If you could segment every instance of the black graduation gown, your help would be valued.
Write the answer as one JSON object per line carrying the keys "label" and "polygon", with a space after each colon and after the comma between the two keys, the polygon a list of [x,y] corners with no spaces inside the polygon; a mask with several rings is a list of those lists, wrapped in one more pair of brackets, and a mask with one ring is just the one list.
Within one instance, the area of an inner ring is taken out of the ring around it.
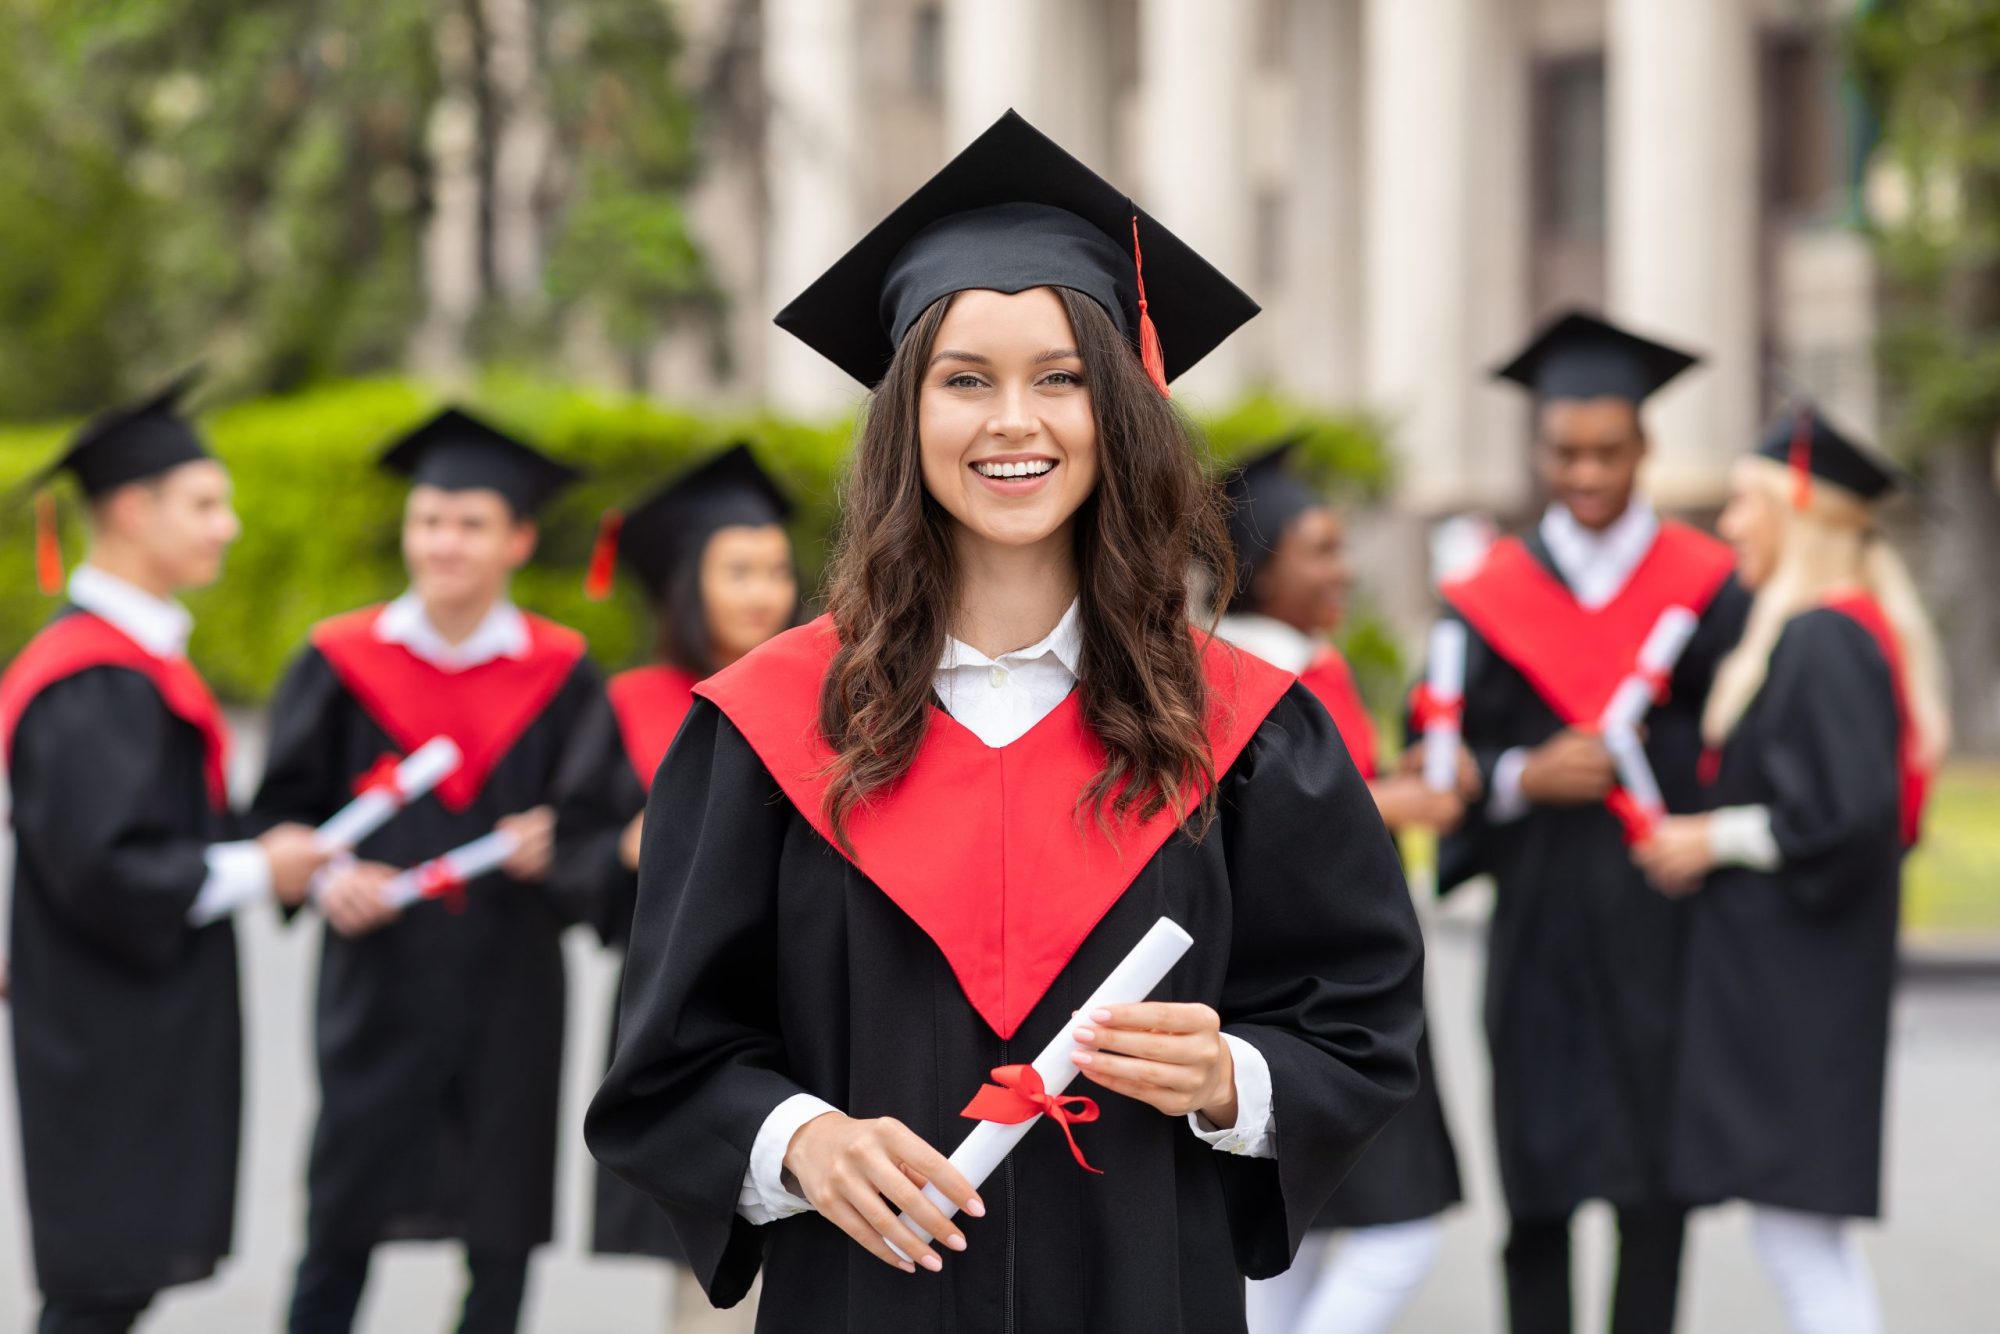
{"label": "black graduation gown", "polygon": [[[551,1237],[565,986],[559,936],[571,917],[546,885],[522,885],[495,873],[470,883],[459,906],[438,899],[415,904],[391,925],[355,940],[323,931],[316,1011],[316,1051],[321,1100],[308,1167],[308,1244],[318,1248],[356,1248],[399,1239],[458,1238],[475,1247],[524,1251]],[[357,780],[387,755],[407,753],[343,684],[319,646],[310,646],[294,661],[273,702],[268,770],[252,810],[259,822],[321,822],[349,800]],[[551,700],[507,748],[468,808],[452,811],[434,793],[409,806],[359,847],[359,856],[409,867],[489,833],[499,818],[549,802],[563,745],[601,688],[595,668],[579,658]]]}
{"label": "black graduation gown", "polygon": [[[1653,891],[1632,862],[1619,821],[1602,805],[1533,808],[1513,822],[1490,824],[1481,801],[1440,845],[1440,886],[1446,890],[1481,872],[1493,875],[1497,891],[1489,932],[1484,1012],[1492,1075],[1491,1093],[1498,1164],[1511,1217],[1534,1220],[1562,1218],[1589,1199],[1639,1206],[1661,1201],[1687,907]],[[1667,696],[1645,718],[1647,752],[1670,811],[1699,810],[1700,714],[1716,665],[1740,635],[1749,600],[1731,575],[1714,594],[1673,674]],[[1494,766],[1506,749],[1543,743],[1564,728],[1560,715],[1469,623],[1463,734],[1490,788]],[[1560,581],[1561,575],[1537,533],[1523,539],[1535,562]]]}
{"label": "black graduation gown", "polygon": [[[620,860],[619,847],[625,828],[645,809],[647,793],[636,775],[609,698],[595,700],[577,725],[556,788],[557,831],[551,884],[571,901],[573,915],[590,924],[605,945],[622,953],[627,943],[639,880]],[[596,1170],[591,1239],[592,1250],[601,1254],[642,1255],[677,1261],[682,1257],[665,1213],[649,1198],[599,1164]],[[618,1043],[616,998],[614,994],[608,1062]]]}
{"label": "black graduation gown", "polygon": [[1715,806],[1767,805],[1783,863],[1774,873],[1736,867],[1717,870],[1693,898],[1671,1168],[1676,1191],[1695,1204],[1731,1198],[1825,1214],[1873,1217],[1879,1213],[1884,1091],[1900,902],[1898,718],[1890,668],[1870,633],[1841,611],[1818,608],[1788,624],[1771,657],[1768,678],[1725,746],[1712,802]]}
{"label": "black graduation gown", "polygon": [[[697,1277],[717,1305],[734,1304],[762,1266],[761,1333],[909,1330],[1226,1334],[1244,1329],[1242,1278],[1281,1272],[1330,1193],[1373,1134],[1414,1092],[1413,1049],[1421,1023],[1421,942],[1391,842],[1323,707],[1296,684],[1282,695],[1221,779],[1219,818],[1200,843],[1177,831],[1141,866],[1006,1042],[980,1017],[934,939],[816,831],[735,725],[704,698],[690,714],[652,790],[617,1056],[585,1122],[592,1153],[665,1206]],[[964,1220],[969,1251],[947,1255],[943,1274],[904,1274],[879,1262],[815,1213],[755,1228],[735,1212],[753,1141],[770,1110],[805,1090],[858,1117],[894,1116],[948,1153],[972,1125],[959,1112],[996,1066],[1029,1060],[1162,913],[1185,925],[1196,943],[1156,995],[1216,1006],[1227,1030],[1255,1044],[1272,1069],[1279,1157],[1258,1160],[1217,1151],[1194,1136],[1185,1121],[1115,1095],[1101,1095],[1102,1119],[1077,1133],[1099,1176],[1082,1172],[1055,1126],[1036,1126],[983,1188],[987,1217]]]}
{"label": "black graduation gown", "polygon": [[235,833],[208,793],[203,735],[168,709],[152,682],[134,669],[101,665],[49,685],[26,707],[13,738],[11,779],[17,851],[11,914],[11,1018],[29,1220],[38,1282],[47,1297],[79,1300],[138,1297],[208,1276],[231,1248],[241,1101],[241,1034],[235,933],[228,919],[195,929],[185,918],[207,876],[205,849]]}

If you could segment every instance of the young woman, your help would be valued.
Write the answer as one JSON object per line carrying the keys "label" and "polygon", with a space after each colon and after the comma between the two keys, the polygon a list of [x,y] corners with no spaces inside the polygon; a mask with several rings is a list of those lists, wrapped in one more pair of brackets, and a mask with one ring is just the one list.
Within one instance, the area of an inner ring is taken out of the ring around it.
{"label": "young woman", "polygon": [[[1216,495],[1163,386],[1255,311],[1248,298],[1081,164],[1011,113],[932,179],[778,318],[875,390],[852,470],[826,618],[782,636],[705,683],[652,791],[616,1058],[585,1125],[596,1156],[660,1203],[712,1301],[734,1303],[762,1267],[761,1331],[1242,1331],[1242,1276],[1281,1271],[1349,1164],[1414,1090],[1422,949],[1390,841],[1325,712],[1283,673],[1188,630],[1189,565],[1229,566]],[[1093,1106],[1067,1100],[976,1190],[945,1158],[973,1125],[960,1111],[993,1079],[1031,1106],[1015,1066],[1065,1033]],[[1150,1001],[1074,1013],[1088,994],[1163,914],[1195,941]],[[928,1181],[963,1211],[949,1221],[918,1192]],[[902,1209],[938,1242],[928,1246],[896,1219]]]}
{"label": "young woman", "polygon": [[1948,730],[1936,643],[1903,565],[1876,525],[1875,504],[1897,484],[1894,474],[1809,412],[1780,425],[1737,468],[1720,529],[1737,547],[1741,580],[1757,594],[1743,642],[1722,664],[1703,720],[1706,739],[1720,751],[1711,812],[1665,820],[1637,857],[1663,892],[1694,896],[1671,1170],[1678,1190],[1691,1202],[1749,1201],[1758,1248],[1797,1334],[1860,1334],[1881,1329],[1871,1278],[1847,1219],[1878,1216],[1884,1087],[1904,850],[1915,840],[1925,780],[1944,751]]}
{"label": "young woman", "polygon": [[[1229,477],[1230,530],[1238,571],[1238,594],[1216,627],[1218,635],[1291,672],[1326,706],[1388,828],[1449,829],[1464,813],[1459,793],[1432,791],[1409,762],[1396,773],[1378,774],[1376,731],[1345,659],[1327,640],[1344,616],[1352,581],[1339,514],[1286,469],[1294,441],[1287,441],[1251,460]],[[1462,1198],[1455,1153],[1443,1112],[1426,1041],[1418,1044],[1418,1096],[1380,1134],[1322,1212],[1289,1271],[1250,1286],[1249,1321],[1252,1334],[1359,1334],[1390,1329],[1435,1263],[1441,1240],[1440,1214]],[[1421,758],[1420,748],[1409,749],[1404,760]],[[1347,1232],[1335,1249],[1334,1233]]]}
{"label": "young woman", "polygon": [[[636,900],[638,855],[646,795],[660,763],[693,701],[694,684],[796,623],[800,602],[792,549],[784,524],[791,512],[789,501],[740,443],[673,482],[606,530],[615,542],[600,546],[600,561],[612,552],[640,578],[658,615],[657,662],[611,677],[606,698],[578,726],[558,783],[553,882],[610,948],[624,949]],[[597,1253],[680,1258],[665,1216],[652,1202],[600,1168],[595,1201],[593,1247]],[[702,1317],[688,1305],[700,1299],[690,1283],[676,1288],[676,1330],[690,1328]]]}

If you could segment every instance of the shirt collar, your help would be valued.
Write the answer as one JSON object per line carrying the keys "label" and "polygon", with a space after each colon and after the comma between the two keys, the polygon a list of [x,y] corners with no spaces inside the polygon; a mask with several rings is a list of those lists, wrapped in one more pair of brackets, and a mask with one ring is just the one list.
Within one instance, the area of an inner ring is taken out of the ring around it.
{"label": "shirt collar", "polygon": [[463,671],[503,657],[514,659],[526,658],[530,645],[526,618],[514,604],[504,598],[496,602],[472,633],[458,644],[451,643],[434,627],[417,595],[410,590],[387,605],[375,622],[374,635],[379,641],[401,645],[417,657],[444,671]]}
{"label": "shirt collar", "polygon": [[1325,646],[1322,642],[1302,632],[1289,623],[1262,614],[1233,612],[1220,617],[1215,628],[1218,637],[1288,672],[1299,673],[1304,671]]}
{"label": "shirt collar", "polygon": [[1052,656],[1073,676],[1079,674],[1082,643],[1080,620],[1080,600],[1073,600],[1051,632],[1035,644],[991,658],[970,645],[949,635],[938,666],[940,673],[960,667],[988,668],[998,665],[1019,665]]}
{"label": "shirt collar", "polygon": [[1657,513],[1648,501],[1635,497],[1624,512],[1600,533],[1586,528],[1561,504],[1550,504],[1542,519],[1539,532],[1558,569],[1581,604],[1594,608],[1613,599],[1650,549],[1660,529]]}
{"label": "shirt collar", "polygon": [[183,657],[193,624],[192,615],[177,602],[160,598],[123,579],[85,563],[72,572],[66,592],[70,603],[108,622],[154,656],[169,659]]}

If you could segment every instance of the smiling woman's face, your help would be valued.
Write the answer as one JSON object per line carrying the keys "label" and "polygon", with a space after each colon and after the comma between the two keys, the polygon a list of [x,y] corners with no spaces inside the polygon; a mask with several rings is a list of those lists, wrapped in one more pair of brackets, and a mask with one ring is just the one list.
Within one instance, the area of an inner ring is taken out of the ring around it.
{"label": "smiling woman's face", "polygon": [[921,464],[926,490],[956,521],[961,537],[1011,548],[1067,539],[1077,511],[1096,486],[1098,474],[1097,430],[1084,364],[1062,303],[1053,290],[1043,287],[1012,294],[977,289],[957,294],[939,329],[918,397]]}

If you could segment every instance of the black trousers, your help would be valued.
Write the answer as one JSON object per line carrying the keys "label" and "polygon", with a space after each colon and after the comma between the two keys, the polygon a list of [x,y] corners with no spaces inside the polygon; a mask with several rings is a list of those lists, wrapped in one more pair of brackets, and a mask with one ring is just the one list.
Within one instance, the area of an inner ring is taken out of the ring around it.
{"label": "black trousers", "polygon": [[[329,1251],[308,1249],[299,1267],[289,1314],[288,1334],[349,1334],[367,1279],[371,1251],[366,1249]],[[529,1254],[469,1248],[466,1257],[469,1279],[457,1334],[515,1334],[524,1298]]]}
{"label": "black trousers", "polygon": [[150,1294],[141,1297],[124,1299],[75,1299],[49,1298],[45,1300],[37,1325],[37,1334],[126,1334],[151,1302],[154,1295]]}
{"label": "black trousers", "polygon": [[[1671,1334],[1675,1324],[1686,1210],[1665,1206],[1618,1209],[1619,1242],[1611,1324],[1612,1334]],[[1510,1331],[1514,1334],[1574,1334],[1570,1266],[1570,1219],[1513,1220],[1504,1253]]]}

